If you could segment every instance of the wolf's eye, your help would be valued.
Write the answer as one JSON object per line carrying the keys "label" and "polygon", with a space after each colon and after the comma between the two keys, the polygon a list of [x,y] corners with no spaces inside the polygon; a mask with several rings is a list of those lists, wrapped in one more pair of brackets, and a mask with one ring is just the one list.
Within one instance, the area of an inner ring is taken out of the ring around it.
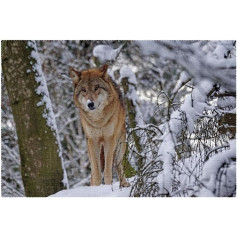
{"label": "wolf's eye", "polygon": [[95,87],[95,91],[97,91],[99,89],[99,85],[96,85]]}
{"label": "wolf's eye", "polygon": [[83,87],[81,90],[81,91],[86,92],[86,89]]}

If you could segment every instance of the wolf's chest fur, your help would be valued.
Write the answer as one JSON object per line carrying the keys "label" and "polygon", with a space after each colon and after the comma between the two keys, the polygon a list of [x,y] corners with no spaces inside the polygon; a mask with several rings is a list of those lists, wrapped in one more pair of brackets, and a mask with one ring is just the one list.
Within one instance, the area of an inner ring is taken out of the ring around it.
{"label": "wolf's chest fur", "polygon": [[[120,114],[121,109],[114,106],[114,108],[108,107],[108,110],[104,110],[97,112],[97,110],[94,112],[90,112],[91,115],[81,112],[81,119],[83,128],[85,133],[87,137],[93,138],[108,137],[114,136],[117,130],[117,126],[121,123],[117,120],[119,119],[118,114]],[[124,112],[121,112],[122,116]]]}

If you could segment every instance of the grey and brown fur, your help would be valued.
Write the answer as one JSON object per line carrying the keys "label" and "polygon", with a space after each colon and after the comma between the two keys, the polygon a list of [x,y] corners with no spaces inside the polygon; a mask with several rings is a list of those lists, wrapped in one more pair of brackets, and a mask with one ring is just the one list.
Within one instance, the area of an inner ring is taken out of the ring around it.
{"label": "grey and brown fur", "polygon": [[115,162],[117,174],[120,182],[120,186],[130,186],[125,177],[123,169],[122,162],[126,147],[125,141],[126,141],[125,119],[126,113],[121,93],[117,85],[110,77],[107,73],[108,66],[104,65],[103,67],[99,68],[90,69],[79,72],[73,69],[70,69],[70,75],[73,81],[74,87],[74,102],[76,106],[80,111],[80,115],[82,126],[87,138],[89,159],[91,164],[91,185],[96,186],[102,184],[102,178],[101,171],[103,171],[105,184],[112,184],[112,171],[113,163]]}

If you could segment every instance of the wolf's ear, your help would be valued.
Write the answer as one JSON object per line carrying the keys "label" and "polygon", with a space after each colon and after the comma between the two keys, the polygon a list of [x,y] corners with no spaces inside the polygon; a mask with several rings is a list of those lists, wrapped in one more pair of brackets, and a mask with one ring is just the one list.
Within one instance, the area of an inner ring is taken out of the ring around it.
{"label": "wolf's ear", "polygon": [[69,71],[70,76],[75,86],[78,82],[79,82],[81,74],[81,73],[77,71],[72,68],[70,68]]}
{"label": "wolf's ear", "polygon": [[108,67],[108,65],[106,64],[101,67],[99,69],[102,74],[100,75],[103,77],[107,71]]}

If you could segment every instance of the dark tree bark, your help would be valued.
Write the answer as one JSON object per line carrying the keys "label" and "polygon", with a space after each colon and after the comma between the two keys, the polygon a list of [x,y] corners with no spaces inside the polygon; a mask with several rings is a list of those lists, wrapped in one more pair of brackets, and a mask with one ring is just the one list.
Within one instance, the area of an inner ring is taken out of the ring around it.
{"label": "dark tree bark", "polygon": [[59,153],[59,146],[56,137],[56,131],[52,130],[47,123],[47,118],[43,117],[47,109],[44,103],[40,106],[36,104],[42,100],[42,95],[38,95],[36,91],[40,84],[36,80],[38,73],[35,68],[36,59],[33,57],[32,52],[36,53],[33,47],[29,46],[28,41],[2,41],[2,67],[4,79],[8,94],[16,126],[21,162],[21,172],[26,196],[31,197],[44,197],[55,193],[58,191],[63,189],[63,172],[61,160]]}

